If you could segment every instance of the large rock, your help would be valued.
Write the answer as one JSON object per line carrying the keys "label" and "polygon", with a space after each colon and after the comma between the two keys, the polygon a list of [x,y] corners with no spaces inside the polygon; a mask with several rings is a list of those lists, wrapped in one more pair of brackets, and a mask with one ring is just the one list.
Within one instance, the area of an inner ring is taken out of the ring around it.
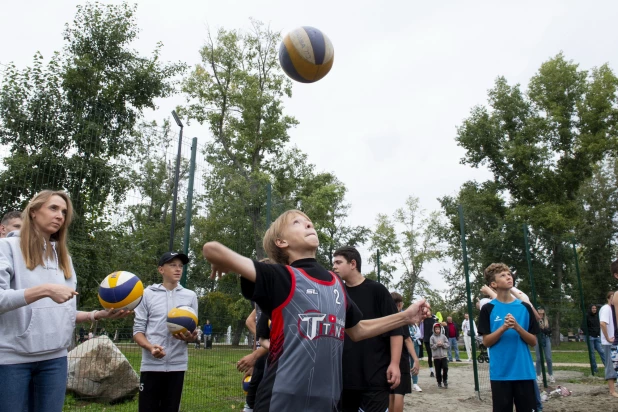
{"label": "large rock", "polygon": [[106,335],[85,341],[68,353],[68,378],[67,389],[80,397],[88,398],[94,401],[113,402],[132,397],[138,392],[139,378],[127,359],[111,340]]}

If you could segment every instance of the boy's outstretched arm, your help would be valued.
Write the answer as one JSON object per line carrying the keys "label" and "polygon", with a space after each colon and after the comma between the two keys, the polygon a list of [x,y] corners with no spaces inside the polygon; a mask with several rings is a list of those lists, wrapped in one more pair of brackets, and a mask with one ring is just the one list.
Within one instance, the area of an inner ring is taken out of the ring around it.
{"label": "boy's outstretched arm", "polygon": [[252,260],[241,255],[224,246],[218,242],[208,242],[203,247],[203,254],[207,261],[211,263],[212,269],[211,279],[219,279],[224,273],[237,273],[244,278],[252,282],[256,281],[256,273],[254,264]]}
{"label": "boy's outstretched arm", "polygon": [[408,325],[418,321],[422,321],[426,316],[430,306],[424,299],[420,299],[419,301],[415,302],[404,311],[391,315],[379,318],[363,320],[351,328],[347,328],[345,331],[354,342],[377,336],[390,331],[396,328]]}

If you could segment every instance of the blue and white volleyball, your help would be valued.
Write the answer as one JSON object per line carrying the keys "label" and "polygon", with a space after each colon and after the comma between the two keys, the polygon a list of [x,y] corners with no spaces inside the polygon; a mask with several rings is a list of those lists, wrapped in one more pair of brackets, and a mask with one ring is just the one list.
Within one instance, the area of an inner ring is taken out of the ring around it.
{"label": "blue and white volleyball", "polygon": [[135,275],[126,271],[118,271],[110,274],[101,282],[98,292],[98,297],[101,304],[106,310],[132,310],[139,305],[142,299],[144,287],[140,279]]}
{"label": "blue and white volleyball", "polygon": [[198,318],[196,313],[192,307],[188,306],[179,306],[169,311],[167,318],[167,326],[170,333],[175,334],[188,332],[192,333],[196,329],[198,322]]}
{"label": "blue and white volleyball", "polygon": [[330,40],[319,30],[312,27],[305,26],[296,29],[287,34],[284,38],[280,46],[279,53],[279,60],[282,68],[287,75],[293,80],[304,83],[313,83],[323,78],[329,72],[332,67],[334,59],[334,49]]}

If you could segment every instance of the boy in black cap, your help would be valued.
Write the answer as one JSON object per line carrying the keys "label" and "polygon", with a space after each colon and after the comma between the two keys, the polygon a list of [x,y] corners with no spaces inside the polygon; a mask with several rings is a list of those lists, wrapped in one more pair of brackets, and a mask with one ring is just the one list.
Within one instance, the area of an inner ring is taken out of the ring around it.
{"label": "boy in black cap", "polygon": [[197,296],[193,291],[186,289],[179,284],[184,266],[190,259],[183,253],[167,252],[160,258],[158,270],[162,277],[162,283],[149,286],[144,291],[142,302],[135,308],[134,339],[142,349],[139,403],[139,412],[175,412],[179,411],[185,372],[188,364],[188,343],[196,340],[198,332],[171,335],[167,328],[167,315],[170,310],[179,306],[189,306],[198,314]]}

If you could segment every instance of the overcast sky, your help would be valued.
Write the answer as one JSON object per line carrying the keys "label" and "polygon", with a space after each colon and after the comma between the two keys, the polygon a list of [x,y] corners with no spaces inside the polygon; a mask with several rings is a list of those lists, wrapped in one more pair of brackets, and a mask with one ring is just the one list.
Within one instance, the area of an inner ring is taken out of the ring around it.
{"label": "overcast sky", "polygon": [[[455,144],[456,129],[474,105],[485,104],[487,91],[500,74],[510,82],[526,84],[542,62],[562,51],[583,68],[588,69],[608,62],[612,68],[618,67],[618,49],[616,45],[618,1],[520,1],[516,2],[476,1],[314,1],[310,3],[277,0],[161,1],[140,1],[137,17],[141,32],[136,47],[141,53],[150,53],[158,40],[164,43],[162,59],[196,64],[199,60],[198,50],[204,43],[207,27],[233,29],[249,27],[249,18],[254,17],[285,33],[303,24],[319,28],[331,39],[335,49],[335,62],[332,70],[324,79],[314,84],[294,84],[292,99],[286,102],[286,112],[301,122],[291,133],[293,143],[306,152],[319,171],[333,171],[347,186],[351,223],[372,226],[378,213],[392,214],[411,195],[418,196],[426,210],[439,208],[437,197],[455,194],[463,182],[474,179],[485,180],[489,174],[459,164],[464,151]],[[35,50],[47,57],[61,48],[64,24],[72,20],[79,2],[65,0],[45,1],[22,0],[4,3],[0,16],[0,63],[14,62],[19,66],[30,65]],[[206,130],[194,126],[185,128],[186,136],[198,136],[202,144],[209,138]],[[445,287],[437,274],[438,265],[431,265],[424,275],[437,287]],[[160,101],[160,119],[183,100]]]}

